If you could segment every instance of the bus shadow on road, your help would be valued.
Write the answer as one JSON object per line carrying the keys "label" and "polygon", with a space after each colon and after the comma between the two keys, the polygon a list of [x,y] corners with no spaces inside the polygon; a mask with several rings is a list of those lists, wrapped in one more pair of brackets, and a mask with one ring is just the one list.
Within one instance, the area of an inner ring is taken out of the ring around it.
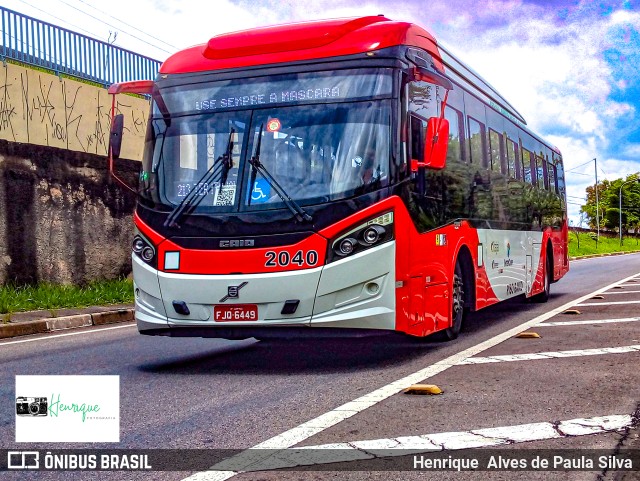
{"label": "bus shadow on road", "polygon": [[[209,350],[184,356],[174,355],[169,359],[140,365],[139,369],[146,372],[193,375],[214,374],[273,374],[302,375],[312,373],[331,373],[367,370],[377,370],[401,365],[414,360],[424,353],[424,348],[435,351],[443,344],[426,340],[420,344],[406,336],[396,335],[372,336],[363,338],[248,341],[225,341],[225,348]],[[171,354],[164,351],[163,355]]]}
{"label": "bus shadow on road", "polygon": [[[528,302],[523,298],[514,298],[468,315],[463,326],[459,339],[449,342],[440,342],[430,337],[416,338],[393,332],[388,334],[363,337],[338,338],[286,339],[257,341],[253,339],[238,341],[215,339],[197,339],[163,338],[168,344],[157,350],[164,356],[160,361],[140,365],[138,369],[145,372],[196,375],[232,374],[239,375],[268,374],[303,375],[311,373],[332,373],[377,370],[393,367],[400,367],[416,360],[427,353],[432,354],[441,351],[446,355],[464,347],[474,335],[501,330],[507,322],[512,324],[514,316],[530,317],[532,312],[538,310],[545,305]],[[158,338],[150,338],[148,342],[158,342]]]}

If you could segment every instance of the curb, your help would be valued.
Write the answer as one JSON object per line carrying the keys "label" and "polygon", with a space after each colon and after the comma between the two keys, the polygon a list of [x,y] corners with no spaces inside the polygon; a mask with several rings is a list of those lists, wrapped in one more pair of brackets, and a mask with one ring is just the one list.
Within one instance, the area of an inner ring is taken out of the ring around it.
{"label": "curb", "polygon": [[0,325],[0,339],[3,339],[20,336],[46,333],[63,330],[125,322],[134,321],[134,309],[119,309],[117,310],[88,314],[84,314],[42,319],[31,321],[19,322]]}
{"label": "curb", "polygon": [[591,254],[579,256],[571,257],[569,257],[569,261],[576,260],[603,257],[622,255],[635,254],[640,253],[640,251],[622,251],[620,252],[616,252],[596,254]]}

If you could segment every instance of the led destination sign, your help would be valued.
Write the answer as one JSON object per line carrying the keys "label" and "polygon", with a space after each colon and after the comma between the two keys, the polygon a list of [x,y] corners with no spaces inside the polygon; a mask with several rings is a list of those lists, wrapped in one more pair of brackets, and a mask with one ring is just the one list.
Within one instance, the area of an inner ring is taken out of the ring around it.
{"label": "led destination sign", "polygon": [[361,69],[343,71],[339,74],[322,72],[268,77],[262,77],[255,79],[239,79],[169,87],[161,90],[162,97],[169,111],[173,113],[198,113],[235,108],[262,106],[272,104],[354,100],[392,95],[392,83],[391,69]]}
{"label": "led destination sign", "polygon": [[195,110],[212,110],[218,108],[229,108],[247,106],[259,105],[271,103],[281,103],[310,100],[336,99],[340,98],[340,87],[336,86],[334,87],[310,88],[303,90],[294,90],[278,92],[272,92],[268,94],[258,94],[246,95],[239,97],[235,97],[214,98],[195,102]]}

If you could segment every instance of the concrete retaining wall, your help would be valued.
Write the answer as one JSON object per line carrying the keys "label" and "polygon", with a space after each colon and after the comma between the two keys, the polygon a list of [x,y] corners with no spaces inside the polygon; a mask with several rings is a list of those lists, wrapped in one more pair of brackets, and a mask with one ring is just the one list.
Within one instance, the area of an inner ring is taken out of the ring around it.
{"label": "concrete retaining wall", "polygon": [[[110,123],[111,98],[103,88],[7,62],[0,65],[0,283],[13,282],[20,284],[47,281],[59,283],[83,283],[93,280],[129,275],[130,269],[130,244],[133,230],[132,215],[136,197],[109,179],[106,160]],[[127,140],[123,145],[122,157],[127,160],[118,161],[118,170],[134,184],[138,175],[149,106],[148,100],[139,97],[119,96],[117,110],[125,115],[125,133]]]}
{"label": "concrete retaining wall", "polygon": [[[83,283],[96,279],[113,278],[130,274],[130,244],[133,230],[132,215],[135,204],[135,195],[123,189],[109,178],[106,159],[102,156],[49,147],[0,141],[0,283],[13,282],[20,284],[47,281],[61,283]],[[135,161],[119,161],[118,168],[132,183],[137,177],[141,163]]]}

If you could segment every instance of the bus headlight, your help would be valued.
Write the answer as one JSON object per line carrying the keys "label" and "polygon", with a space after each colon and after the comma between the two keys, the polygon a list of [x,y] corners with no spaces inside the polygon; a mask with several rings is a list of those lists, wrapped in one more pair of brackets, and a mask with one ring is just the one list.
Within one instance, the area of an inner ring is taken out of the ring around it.
{"label": "bus headlight", "polygon": [[387,212],[358,225],[342,234],[331,242],[329,251],[327,257],[327,263],[332,262],[362,251],[393,239],[393,212]]}
{"label": "bus headlight", "polygon": [[336,254],[342,256],[346,256],[352,253],[357,245],[358,244],[356,240],[349,237],[344,239],[337,243],[337,247],[335,250]]}
{"label": "bus headlight", "polygon": [[136,236],[133,241],[132,244],[132,248],[133,252],[137,254],[141,254],[146,245],[146,244],[140,237]]}
{"label": "bus headlight", "polygon": [[135,254],[145,262],[150,265],[154,267],[156,266],[156,251],[152,243],[147,239],[140,233],[137,231],[132,242],[132,250],[134,254]]}
{"label": "bus headlight", "polygon": [[373,224],[368,227],[363,231],[362,235],[362,239],[366,245],[372,245],[376,243],[381,239],[385,237],[386,233],[386,229],[382,226],[377,224]]}

